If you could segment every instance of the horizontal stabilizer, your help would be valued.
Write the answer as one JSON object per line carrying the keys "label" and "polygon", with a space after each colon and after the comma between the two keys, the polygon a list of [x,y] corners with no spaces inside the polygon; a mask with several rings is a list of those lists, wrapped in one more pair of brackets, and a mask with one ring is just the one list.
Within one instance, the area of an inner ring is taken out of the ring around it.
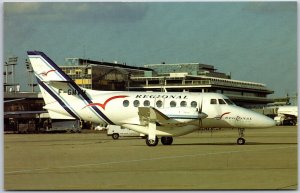
{"label": "horizontal stabilizer", "polygon": [[47,113],[47,111],[12,111],[8,112],[4,112],[4,115],[19,115],[34,114],[38,114]]}
{"label": "horizontal stabilizer", "polygon": [[64,119],[71,120],[75,120],[75,118],[70,116],[61,114],[50,110],[48,110],[49,115],[51,119],[62,119],[66,120]]}

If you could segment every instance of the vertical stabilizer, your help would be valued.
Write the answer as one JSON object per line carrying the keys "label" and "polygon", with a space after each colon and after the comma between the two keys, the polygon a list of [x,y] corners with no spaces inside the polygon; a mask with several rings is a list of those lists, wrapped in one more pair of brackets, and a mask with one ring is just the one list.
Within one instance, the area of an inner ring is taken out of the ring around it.
{"label": "vertical stabilizer", "polygon": [[65,82],[65,88],[70,87],[70,81],[72,81],[70,77],[65,74],[55,63],[42,52],[36,51],[28,51],[28,56],[31,64],[43,97],[46,105],[43,108],[47,109],[52,119],[80,119],[78,115],[67,105],[65,100],[60,96],[58,89],[51,86],[51,82]]}
{"label": "vertical stabilizer", "polygon": [[[94,105],[90,95],[86,91],[81,88],[64,72],[47,56],[43,52],[37,51],[27,51],[28,55],[44,99],[46,104],[44,108],[48,110],[51,118],[59,119],[66,119],[67,116],[71,119],[83,119],[84,116],[87,119],[94,120],[110,124],[114,124],[98,107]],[[52,113],[53,117],[51,115],[51,111],[56,113]]]}

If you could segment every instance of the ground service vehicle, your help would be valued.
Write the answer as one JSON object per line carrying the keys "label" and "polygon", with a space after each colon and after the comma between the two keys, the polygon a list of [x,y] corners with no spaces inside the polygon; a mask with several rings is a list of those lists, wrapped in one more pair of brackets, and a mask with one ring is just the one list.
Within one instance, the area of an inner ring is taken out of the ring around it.
{"label": "ground service vehicle", "polygon": [[146,135],[142,134],[141,134],[129,129],[116,125],[108,125],[107,128],[107,134],[108,136],[112,136],[113,139],[117,139],[121,136],[122,137],[142,137]]}

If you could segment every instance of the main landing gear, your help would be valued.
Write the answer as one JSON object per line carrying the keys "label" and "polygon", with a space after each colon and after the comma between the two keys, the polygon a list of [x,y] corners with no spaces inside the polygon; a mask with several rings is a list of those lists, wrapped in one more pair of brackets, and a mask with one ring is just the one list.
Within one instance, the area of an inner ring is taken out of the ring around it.
{"label": "main landing gear", "polygon": [[173,137],[161,137],[161,143],[164,145],[171,145],[173,141]]}
{"label": "main landing gear", "polygon": [[[161,143],[164,145],[171,145],[173,141],[173,137],[167,136],[163,136],[165,137],[161,137]],[[150,139],[149,140],[147,136],[145,140],[147,145],[150,146],[155,146],[157,145],[159,141],[158,137],[155,138],[155,140]]]}
{"label": "main landing gear", "polygon": [[156,146],[158,143],[159,140],[156,136],[155,140],[151,139],[150,140],[147,136],[145,140],[147,145],[150,146]]}
{"label": "main landing gear", "polygon": [[244,137],[244,133],[245,129],[243,128],[238,128],[239,136],[238,140],[237,138],[237,143],[238,145],[242,145],[245,144],[245,139],[242,137]]}

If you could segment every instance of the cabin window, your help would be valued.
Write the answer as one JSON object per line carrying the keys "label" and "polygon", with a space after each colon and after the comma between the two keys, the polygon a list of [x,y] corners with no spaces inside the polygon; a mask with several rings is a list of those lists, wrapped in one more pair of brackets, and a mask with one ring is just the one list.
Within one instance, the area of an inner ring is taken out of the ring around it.
{"label": "cabin window", "polygon": [[222,99],[218,99],[219,104],[226,104],[226,102]]}
{"label": "cabin window", "polygon": [[215,99],[211,99],[210,104],[217,104],[217,100]]}
{"label": "cabin window", "polygon": [[141,103],[137,100],[136,99],[133,103],[134,107],[138,107],[140,104]]}
{"label": "cabin window", "polygon": [[130,106],[129,105],[129,101],[128,100],[124,100],[123,102],[123,106],[126,107]]}
{"label": "cabin window", "polygon": [[162,101],[160,100],[159,99],[156,103],[156,107],[160,108],[161,106],[162,108]]}
{"label": "cabin window", "polygon": [[171,101],[170,103],[170,107],[176,107],[176,102],[175,101]]}
{"label": "cabin window", "polygon": [[197,106],[197,102],[196,101],[192,101],[191,103],[191,107],[192,107],[196,108]]}
{"label": "cabin window", "polygon": [[185,101],[181,101],[180,104],[181,107],[186,107],[187,106],[187,102]]}
{"label": "cabin window", "polygon": [[150,101],[149,100],[145,100],[144,102],[144,106],[150,106]]}

